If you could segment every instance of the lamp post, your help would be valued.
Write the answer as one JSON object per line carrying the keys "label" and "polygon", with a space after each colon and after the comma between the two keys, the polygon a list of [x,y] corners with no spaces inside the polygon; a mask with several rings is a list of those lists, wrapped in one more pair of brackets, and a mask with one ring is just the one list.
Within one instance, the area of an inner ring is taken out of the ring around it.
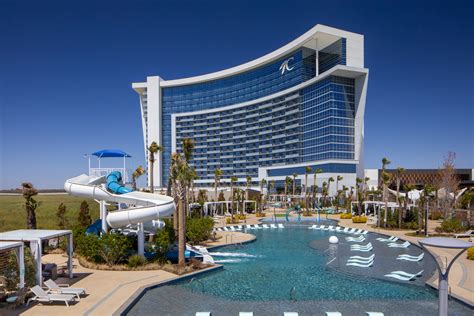
{"label": "lamp post", "polygon": [[424,229],[424,233],[427,238],[428,236],[428,222],[429,206],[429,198],[427,195],[426,200],[425,217]]}
{"label": "lamp post", "polygon": [[[448,276],[451,268],[455,260],[463,253],[473,245],[469,242],[463,241],[458,239],[441,237],[432,237],[430,238],[425,238],[419,241],[421,247],[427,251],[429,255],[433,258],[437,266],[439,275],[438,291],[439,301],[439,316],[448,316]],[[434,254],[425,247],[427,246],[445,249],[457,249],[461,251],[454,256],[452,260],[447,264],[446,269],[443,269],[442,262],[437,260]]]}

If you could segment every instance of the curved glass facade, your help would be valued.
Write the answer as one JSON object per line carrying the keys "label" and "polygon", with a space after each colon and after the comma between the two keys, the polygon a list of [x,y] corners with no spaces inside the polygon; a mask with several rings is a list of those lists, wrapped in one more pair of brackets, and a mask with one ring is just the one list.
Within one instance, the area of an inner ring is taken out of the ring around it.
{"label": "curved glass facade", "polygon": [[223,178],[237,177],[244,178],[249,175],[253,178],[258,177],[258,167],[281,166],[309,161],[328,159],[354,159],[354,80],[332,76],[304,89],[264,102],[222,111],[216,110],[203,114],[194,114],[176,115],[176,146],[178,153],[182,150],[181,145],[183,138],[192,138],[195,142],[194,156],[191,163],[196,170],[200,180],[213,180],[214,170],[219,167],[223,172]]}
{"label": "curved glass facade", "polygon": [[[157,77],[148,77],[147,82],[138,84],[134,87],[140,95],[145,144],[153,140],[160,140],[163,150],[159,161],[161,168],[155,176],[160,178],[162,187],[167,185],[172,149],[182,152],[182,139],[191,137],[195,142],[194,154],[190,163],[196,170],[199,180],[196,185],[207,186],[213,182],[215,168],[223,170],[222,182],[228,182],[233,175],[240,179],[239,186],[248,175],[258,182],[259,176],[273,177],[277,180],[293,173],[303,173],[305,166],[319,166],[329,173],[354,174],[357,165],[360,146],[361,124],[356,115],[360,104],[361,88],[367,82],[356,79],[367,74],[363,66],[363,36],[348,32],[325,28],[326,32],[309,34],[306,39],[295,40],[296,44],[285,46],[285,52],[270,54],[266,62],[259,61],[260,67],[252,68],[250,63],[241,67],[247,69],[237,73],[234,68],[216,75],[216,79],[211,75],[168,82]],[[365,91],[363,95],[363,107],[365,107]],[[347,51],[347,47],[351,47],[352,55]]]}

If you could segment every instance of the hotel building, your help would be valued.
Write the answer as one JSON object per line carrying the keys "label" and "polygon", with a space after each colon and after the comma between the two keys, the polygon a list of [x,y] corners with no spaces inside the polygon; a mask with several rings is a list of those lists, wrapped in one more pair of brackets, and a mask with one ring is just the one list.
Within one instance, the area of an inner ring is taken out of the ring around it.
{"label": "hotel building", "polygon": [[[189,78],[166,80],[158,76],[147,77],[146,81],[132,84],[140,99],[143,133],[145,148],[154,140],[165,149],[158,155],[154,170],[155,185],[160,188],[167,185],[171,153],[180,151],[183,138],[192,138],[195,142],[195,150],[191,163],[199,176],[195,186],[208,187],[213,185],[215,168],[223,170],[222,185],[228,184],[232,176],[238,177],[238,185],[245,185],[247,175],[253,178],[252,187],[258,187],[258,182],[263,178],[281,185],[286,177],[298,174],[297,181],[304,183],[305,166],[310,166],[314,170],[321,168],[323,172],[317,176],[318,187],[330,177],[344,176],[343,180],[339,182],[339,187],[355,185],[356,176],[363,177],[364,117],[369,69],[364,68],[364,39],[362,35],[322,25],[316,25],[304,34],[282,47],[257,59],[225,70]],[[309,176],[308,186],[313,186],[313,176]],[[334,183],[331,192],[336,190]]]}

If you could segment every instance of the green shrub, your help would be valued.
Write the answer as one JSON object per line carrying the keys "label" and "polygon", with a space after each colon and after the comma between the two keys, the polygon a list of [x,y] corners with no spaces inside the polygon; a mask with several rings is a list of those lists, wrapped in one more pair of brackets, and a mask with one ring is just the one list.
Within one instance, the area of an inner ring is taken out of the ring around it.
{"label": "green shrub", "polygon": [[260,213],[256,213],[256,217],[265,217],[266,215],[266,213],[262,212],[258,212]]}
{"label": "green shrub", "polygon": [[204,217],[200,218],[188,218],[186,226],[186,237],[187,241],[191,244],[198,244],[210,238],[213,229],[214,223],[212,218],[208,217]]}
{"label": "green shrub", "polygon": [[434,211],[429,215],[429,219],[432,220],[439,220],[443,218],[443,216],[441,212],[437,211]]}
{"label": "green shrub", "polygon": [[238,214],[233,217],[236,218],[239,220],[246,220],[246,215],[244,214]]}
{"label": "green shrub", "polygon": [[[14,291],[18,289],[19,281],[19,273],[17,259],[15,252],[11,252],[10,256],[8,256],[7,262],[5,268],[2,273],[5,278],[5,282],[4,287],[9,291]],[[31,254],[29,247],[24,247],[25,274],[25,287],[33,287],[36,283],[36,270],[34,260]]]}
{"label": "green shrub", "polygon": [[125,236],[117,233],[109,233],[107,234],[103,234],[100,239],[98,253],[103,261],[110,266],[117,264],[123,260],[126,256],[127,250],[131,247],[131,243],[129,239]]}
{"label": "green shrub", "polygon": [[350,213],[343,213],[340,215],[340,219],[350,219],[352,218],[352,214]]}
{"label": "green shrub", "polygon": [[365,216],[356,216],[352,217],[352,222],[355,223],[366,223],[367,221],[367,217]]}
{"label": "green shrub", "polygon": [[461,221],[457,219],[453,218],[449,219],[447,219],[442,222],[440,227],[438,227],[435,229],[437,232],[454,233],[460,232],[464,230],[465,229],[463,226]]}
{"label": "green shrub", "polygon": [[239,219],[236,216],[238,215],[234,216],[233,221],[232,218],[226,218],[226,224],[237,224],[239,223]]}
{"label": "green shrub", "polygon": [[173,243],[175,242],[176,238],[175,232],[173,226],[173,222],[169,219],[164,219],[165,227],[157,232],[155,236],[155,244],[156,246],[154,250],[156,251],[156,259],[162,263],[166,262],[166,254],[170,248]]}
{"label": "green shrub", "polygon": [[408,229],[413,230],[418,229],[418,222],[416,221],[412,221],[405,223],[404,227]]}
{"label": "green shrub", "polygon": [[467,259],[472,260],[474,260],[474,247],[472,247],[468,249],[467,252]]}
{"label": "green shrub", "polygon": [[101,242],[98,236],[94,235],[86,235],[78,229],[78,233],[74,235],[75,251],[89,261],[96,263],[104,262],[98,252],[101,245],[100,244]]}
{"label": "green shrub", "polygon": [[128,258],[128,260],[127,265],[131,268],[136,268],[136,267],[145,265],[147,262],[145,258],[139,255],[133,255]]}

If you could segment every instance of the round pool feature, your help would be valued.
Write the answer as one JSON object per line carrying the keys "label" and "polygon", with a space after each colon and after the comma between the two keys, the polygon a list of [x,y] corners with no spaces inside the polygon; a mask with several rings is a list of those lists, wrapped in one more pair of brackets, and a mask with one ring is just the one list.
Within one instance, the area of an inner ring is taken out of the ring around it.
{"label": "round pool feature", "polygon": [[329,243],[333,244],[337,244],[339,241],[338,237],[336,236],[330,236],[329,239]]}

